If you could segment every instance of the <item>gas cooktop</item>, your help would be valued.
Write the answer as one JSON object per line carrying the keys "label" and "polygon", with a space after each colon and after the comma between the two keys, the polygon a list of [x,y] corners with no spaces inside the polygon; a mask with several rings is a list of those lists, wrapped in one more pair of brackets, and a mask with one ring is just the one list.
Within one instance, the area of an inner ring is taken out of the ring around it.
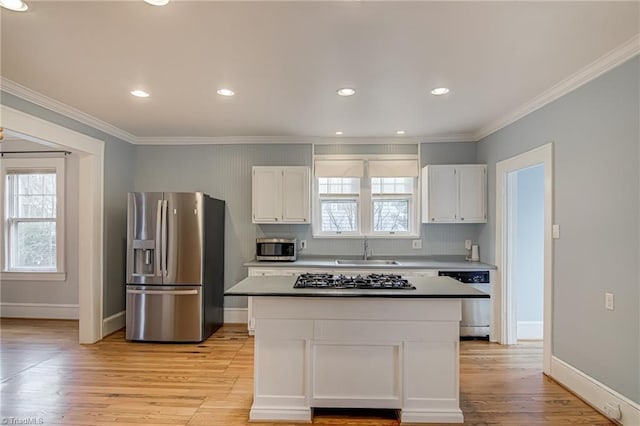
{"label": "gas cooktop", "polygon": [[369,274],[365,276],[360,275],[354,276],[337,275],[318,273],[307,273],[299,276],[296,281],[294,288],[320,288],[343,289],[405,289],[409,290],[416,289],[408,280],[404,279],[400,275],[386,274]]}

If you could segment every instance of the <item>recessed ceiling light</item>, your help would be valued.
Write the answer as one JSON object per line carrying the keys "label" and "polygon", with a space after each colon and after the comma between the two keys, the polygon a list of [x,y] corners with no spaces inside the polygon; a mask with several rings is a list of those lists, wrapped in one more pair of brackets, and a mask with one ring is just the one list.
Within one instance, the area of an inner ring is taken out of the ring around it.
{"label": "recessed ceiling light", "polygon": [[341,131],[336,131],[335,134],[338,135],[343,135],[343,132]]}
{"label": "recessed ceiling light", "polygon": [[235,95],[234,91],[233,91],[229,89],[224,88],[217,90],[217,92],[220,95],[229,97]]}
{"label": "recessed ceiling light", "polygon": [[24,2],[21,0],[0,0],[0,6],[1,6],[7,9],[15,11],[25,11],[28,9],[28,5]]}
{"label": "recessed ceiling light", "polygon": [[444,95],[450,92],[450,91],[448,88],[444,87],[439,87],[431,90],[431,94],[437,96]]}
{"label": "recessed ceiling light", "polygon": [[142,90],[134,90],[130,92],[131,94],[131,95],[142,98],[146,98],[150,96],[150,94],[149,93]]}
{"label": "recessed ceiling light", "polygon": [[168,4],[169,2],[169,0],[143,0],[147,3],[151,5],[158,6],[163,6]]}
{"label": "recessed ceiling light", "polygon": [[404,135],[406,132],[403,130],[399,130],[395,132],[397,133],[395,134],[400,135]]}
{"label": "recessed ceiling light", "polygon": [[355,89],[351,88],[341,88],[337,90],[337,93],[338,95],[346,97],[351,96],[355,94]]}

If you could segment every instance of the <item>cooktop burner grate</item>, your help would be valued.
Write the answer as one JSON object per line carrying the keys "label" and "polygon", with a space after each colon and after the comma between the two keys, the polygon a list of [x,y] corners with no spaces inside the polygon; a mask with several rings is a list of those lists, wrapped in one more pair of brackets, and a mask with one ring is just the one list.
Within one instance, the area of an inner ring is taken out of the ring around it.
{"label": "cooktop burner grate", "polygon": [[325,274],[304,273],[297,278],[294,288],[321,288],[344,289],[416,289],[408,280],[402,278],[402,276],[393,274],[373,274],[352,276]]}

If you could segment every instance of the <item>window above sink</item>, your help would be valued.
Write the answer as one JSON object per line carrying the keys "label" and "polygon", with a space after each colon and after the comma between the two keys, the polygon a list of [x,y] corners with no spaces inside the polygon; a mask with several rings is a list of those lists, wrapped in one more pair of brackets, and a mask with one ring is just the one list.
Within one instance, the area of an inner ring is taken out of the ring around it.
{"label": "window above sink", "polygon": [[313,198],[313,237],[350,238],[372,237],[379,238],[419,237],[420,228],[419,223],[419,163],[417,155],[366,155],[352,156],[318,155],[314,157],[315,162]]}

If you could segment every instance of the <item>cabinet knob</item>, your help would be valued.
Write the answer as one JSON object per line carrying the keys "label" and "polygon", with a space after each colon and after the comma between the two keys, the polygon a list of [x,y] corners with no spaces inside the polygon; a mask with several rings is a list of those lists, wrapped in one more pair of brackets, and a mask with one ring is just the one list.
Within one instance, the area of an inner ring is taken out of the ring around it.
{"label": "cabinet knob", "polygon": [[432,218],[431,221],[435,221],[435,218]]}
{"label": "cabinet knob", "polygon": [[464,221],[464,217],[459,218],[463,221]]}
{"label": "cabinet knob", "polygon": [[274,218],[275,221],[278,221],[278,218]]}

